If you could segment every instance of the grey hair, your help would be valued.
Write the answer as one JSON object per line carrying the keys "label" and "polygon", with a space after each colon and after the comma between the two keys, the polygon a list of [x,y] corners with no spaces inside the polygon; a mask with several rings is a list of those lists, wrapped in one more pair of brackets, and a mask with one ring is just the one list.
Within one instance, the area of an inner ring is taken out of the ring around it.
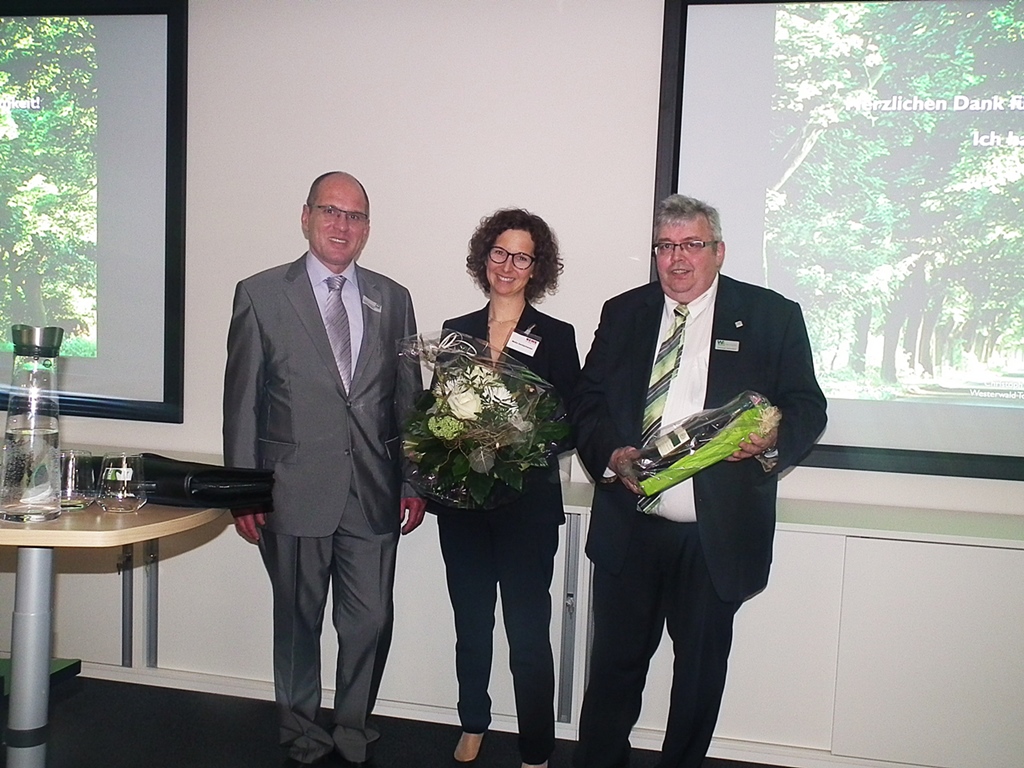
{"label": "grey hair", "polygon": [[718,241],[722,241],[722,231],[720,214],[717,209],[705,202],[679,194],[673,194],[661,201],[657,207],[655,217],[654,228],[655,236],[662,227],[691,221],[699,217],[705,217],[712,230],[713,238]]}

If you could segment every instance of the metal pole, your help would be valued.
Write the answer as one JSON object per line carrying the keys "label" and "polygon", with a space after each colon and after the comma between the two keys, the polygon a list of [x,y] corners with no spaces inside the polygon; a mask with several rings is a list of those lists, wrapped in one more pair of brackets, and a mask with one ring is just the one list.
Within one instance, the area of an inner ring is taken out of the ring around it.
{"label": "metal pole", "polygon": [[563,723],[572,722],[573,686],[574,678],[573,674],[576,642],[576,624],[581,520],[579,514],[566,513],[566,533],[564,585],[564,598],[562,614],[562,628],[560,658],[560,669],[557,702],[557,721]]}
{"label": "metal pole", "polygon": [[118,569],[121,575],[122,589],[122,642],[121,665],[129,668],[133,666],[133,627],[134,613],[133,609],[134,595],[133,583],[134,553],[133,544],[127,544],[122,547],[122,555],[118,563]]}
{"label": "metal pole", "polygon": [[144,568],[146,583],[146,643],[147,667],[154,668],[158,666],[158,596],[159,576],[158,572],[159,552],[159,544],[157,539],[144,542]]}
{"label": "metal pole", "polygon": [[7,764],[9,768],[44,768],[46,761],[46,742],[49,730],[48,721],[49,686],[51,647],[53,579],[53,548],[22,547],[18,549],[15,604],[12,625],[11,680],[10,705],[5,739],[7,746]]}

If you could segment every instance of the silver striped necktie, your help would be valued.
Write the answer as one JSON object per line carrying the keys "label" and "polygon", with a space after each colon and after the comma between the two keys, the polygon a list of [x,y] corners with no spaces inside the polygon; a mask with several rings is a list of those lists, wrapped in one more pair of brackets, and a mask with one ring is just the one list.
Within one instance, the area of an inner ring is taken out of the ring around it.
{"label": "silver striped necktie", "polygon": [[331,275],[326,281],[329,291],[326,303],[325,316],[325,324],[334,357],[346,391],[350,390],[352,370],[352,363],[351,336],[348,316],[342,298],[342,288],[347,278],[340,275]]}

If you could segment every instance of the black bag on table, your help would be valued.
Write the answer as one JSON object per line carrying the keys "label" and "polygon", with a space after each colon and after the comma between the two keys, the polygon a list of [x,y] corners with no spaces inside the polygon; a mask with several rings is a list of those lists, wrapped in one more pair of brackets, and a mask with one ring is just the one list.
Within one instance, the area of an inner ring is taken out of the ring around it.
{"label": "black bag on table", "polygon": [[[152,453],[143,453],[144,486],[148,501],[156,504],[176,506],[233,508],[262,507],[269,512],[272,496],[273,470],[229,467],[179,460]],[[102,456],[94,456],[98,476]]]}

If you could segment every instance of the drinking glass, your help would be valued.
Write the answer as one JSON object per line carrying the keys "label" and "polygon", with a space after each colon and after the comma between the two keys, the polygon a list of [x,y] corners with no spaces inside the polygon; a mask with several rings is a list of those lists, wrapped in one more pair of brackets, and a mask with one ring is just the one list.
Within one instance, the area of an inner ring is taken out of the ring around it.
{"label": "drinking glass", "polygon": [[60,492],[60,500],[61,508],[65,510],[81,509],[89,506],[96,498],[95,468],[91,452],[78,449],[65,449],[60,452],[61,483]]}
{"label": "drinking glass", "polygon": [[100,475],[97,501],[105,512],[134,512],[146,504],[146,495],[143,472],[143,458],[140,454],[116,453],[104,454]]}

